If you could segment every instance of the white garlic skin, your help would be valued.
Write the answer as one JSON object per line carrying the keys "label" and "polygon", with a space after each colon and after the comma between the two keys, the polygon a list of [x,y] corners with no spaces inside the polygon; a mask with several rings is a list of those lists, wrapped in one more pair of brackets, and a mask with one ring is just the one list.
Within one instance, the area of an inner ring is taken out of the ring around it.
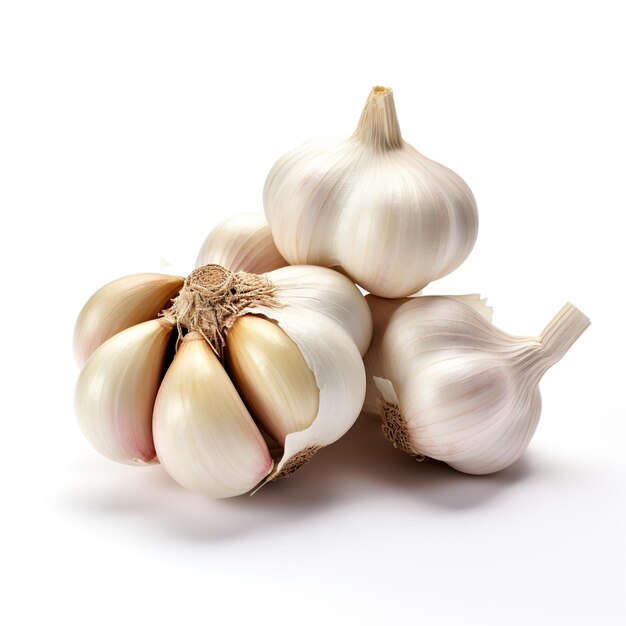
{"label": "white garlic skin", "polygon": [[[381,354],[380,344],[389,318],[398,307],[411,300],[410,298],[396,299],[385,299],[369,296],[365,298],[368,311],[371,307],[373,315],[373,337],[370,348],[366,354],[365,360],[368,372],[366,396],[362,412],[375,416],[379,415],[379,400],[380,394],[374,382],[373,376],[380,376],[381,368],[379,361]],[[445,296],[458,299],[474,309],[488,320],[492,322],[493,310],[487,303],[487,299],[482,297],[478,294],[464,294]]]}
{"label": "white garlic skin", "polygon": [[305,266],[287,266],[268,273],[267,278],[277,286],[277,298],[286,303],[311,308],[338,323],[353,340],[363,357],[369,346],[372,336],[372,320],[368,304],[360,291],[352,281],[338,272],[324,267],[307,265]]}
{"label": "white garlic skin", "polygon": [[369,97],[355,133],[346,140],[309,142],[280,158],[270,171],[264,188],[264,206],[276,246],[284,258],[292,264],[309,264],[340,268],[354,281],[373,294],[388,298],[401,297],[416,293],[433,280],[444,276],[460,266],[473,248],[478,233],[478,219],[476,205],[472,192],[462,179],[448,168],[425,157],[402,140],[391,89],[375,87]]}
{"label": "white garlic skin", "polygon": [[504,469],[517,460],[528,446],[537,426],[541,410],[541,400],[538,384],[544,373],[561,358],[589,324],[589,320],[571,304],[565,306],[538,338],[512,337],[492,325],[485,316],[459,299],[442,296],[423,296],[390,302],[367,296],[374,319],[374,338],[366,358],[368,381],[372,377],[380,397],[380,408],[384,412],[386,403],[398,406],[412,452],[443,461],[460,471],[472,474],[488,474]]}

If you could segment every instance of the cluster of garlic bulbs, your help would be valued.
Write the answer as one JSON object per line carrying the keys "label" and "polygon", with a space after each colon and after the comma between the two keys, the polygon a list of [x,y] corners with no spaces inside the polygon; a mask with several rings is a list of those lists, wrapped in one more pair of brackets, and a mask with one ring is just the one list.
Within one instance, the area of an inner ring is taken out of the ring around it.
{"label": "cluster of garlic bulbs", "polygon": [[[470,253],[477,237],[478,219],[473,193],[457,174],[420,154],[402,139],[390,88],[373,87],[354,134],[346,140],[309,143],[283,156],[270,171],[264,189],[265,214],[235,215],[216,227],[206,238],[189,277],[142,273],[114,280],[94,294],[79,313],[73,344],[81,370],[76,391],[76,409],[85,436],[99,452],[118,462],[145,465],[159,462],[181,486],[216,497],[235,496],[295,471],[319,449],[337,440],[348,430],[362,410],[379,412],[384,434],[398,448],[414,456],[441,460],[464,473],[485,474],[505,469],[524,452],[538,424],[541,406],[538,384],[545,371],[561,358],[589,324],[588,318],[568,303],[538,337],[511,337],[491,324],[491,310],[479,296],[425,296],[412,294],[458,267]],[[365,299],[357,285],[370,293]]]}
{"label": "cluster of garlic bulbs", "polygon": [[402,139],[391,89],[373,87],[354,134],[345,140],[308,142],[280,158],[269,173],[264,190],[265,211],[279,252],[290,263],[317,263],[340,270],[366,290],[374,321],[373,340],[366,357],[368,387],[364,410],[380,412],[385,434],[397,447],[413,455],[437,458],[464,472],[480,474],[498,471],[516,460],[528,444],[539,420],[540,402],[537,384],[546,369],[559,360],[589,323],[587,317],[568,304],[537,339],[511,337],[498,330],[484,317],[492,313],[478,296],[405,298],[458,267],[470,253],[477,237],[478,221],[475,200],[468,186],[451,170],[426,158]]}
{"label": "cluster of garlic bulbs", "polygon": [[[77,384],[76,409],[84,434],[96,449],[113,460],[131,464],[160,463],[173,478],[186,487],[218,498],[248,492],[262,481],[276,479],[294,471],[320,449],[342,436],[359,416],[365,392],[365,376],[362,358],[369,344],[372,330],[370,312],[363,296],[349,279],[327,268],[312,266],[287,266],[257,274],[244,270],[253,266],[258,272],[281,264],[267,227],[257,216],[239,217],[219,226],[219,245],[212,246],[213,235],[207,239],[198,259],[213,261],[197,268],[187,278],[145,274],[118,279],[100,289],[85,305],[75,329],[75,350],[81,363],[86,359]],[[279,458],[273,458],[270,450],[279,450]]]}

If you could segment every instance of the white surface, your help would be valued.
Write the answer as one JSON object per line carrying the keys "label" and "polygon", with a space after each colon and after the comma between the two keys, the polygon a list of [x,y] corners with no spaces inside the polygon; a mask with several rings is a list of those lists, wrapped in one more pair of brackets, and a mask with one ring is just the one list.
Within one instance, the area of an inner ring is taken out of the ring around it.
{"label": "white surface", "polygon": [[[626,624],[626,507],[624,321],[624,64],[626,49],[618,3],[450,3],[234,3],[216,8],[200,2],[22,2],[3,2],[0,11],[0,251],[4,285],[1,467],[3,484],[0,621],[4,624],[187,624],[196,623],[341,624]],[[537,333],[568,298],[591,317],[594,325],[543,381],[544,414],[524,460],[497,476],[467,477],[433,463],[418,465],[386,444],[374,423],[365,421],[291,478],[249,498],[212,502],[181,490],[157,468],[124,468],[97,456],[83,439],[73,416],[72,396],[77,370],[71,355],[71,329],[82,302],[101,284],[125,273],[160,270],[162,257],[184,271],[190,268],[208,229],[229,212],[260,209],[263,177],[281,153],[316,133],[350,133],[373,84],[393,86],[404,137],[426,155],[446,163],[464,177],[477,197],[481,223],[477,247],[460,270],[429,288],[430,293],[482,292],[495,308],[495,323],[513,333]]]}

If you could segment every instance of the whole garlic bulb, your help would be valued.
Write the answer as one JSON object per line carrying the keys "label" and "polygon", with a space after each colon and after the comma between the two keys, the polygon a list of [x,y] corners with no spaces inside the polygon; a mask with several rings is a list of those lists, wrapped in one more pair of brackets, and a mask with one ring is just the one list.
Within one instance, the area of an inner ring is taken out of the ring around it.
{"label": "whole garlic bulb", "polygon": [[365,360],[368,377],[374,384],[379,397],[378,406],[383,423],[383,431],[396,447],[414,455],[422,455],[443,461],[460,471],[472,474],[488,474],[505,468],[518,459],[527,447],[537,427],[541,409],[541,401],[538,384],[544,373],[560,360],[589,324],[589,319],[571,304],[566,304],[537,338],[509,336],[489,322],[490,309],[481,309],[479,299],[469,303],[456,297],[422,296],[398,300],[384,300],[368,295],[367,300],[374,318],[374,336]]}
{"label": "whole garlic bulb", "polygon": [[477,236],[478,220],[475,200],[469,188],[460,177],[446,167],[425,157],[402,140],[391,88],[374,87],[368,98],[355,133],[346,140],[309,142],[280,158],[269,172],[264,188],[264,207],[278,250],[292,264],[312,264],[338,268],[371,293],[387,298],[402,297],[418,292],[430,282],[451,272],[463,262],[473,248]]}
{"label": "whole garlic bulb", "polygon": [[[368,347],[373,326],[366,301],[352,281],[331,269],[309,266],[286,266],[261,275],[229,269],[214,263],[200,266],[187,277],[172,304],[159,316],[122,328],[93,351],[80,374],[76,391],[76,409],[83,432],[95,448],[111,459],[133,465],[161,462],[167,472],[183,486],[218,498],[244,494],[264,480],[274,480],[294,472],[318,450],[344,435],[361,411],[365,390],[365,375],[362,357]],[[141,295],[120,302],[114,282],[100,290],[97,305],[110,314],[102,317],[103,324],[127,325],[126,309],[141,308]],[[233,228],[231,246],[220,237],[220,244],[234,259],[255,256],[236,248],[235,239],[244,245],[250,239]],[[80,350],[83,336],[80,315],[76,335]],[[112,294],[116,307],[107,302],[107,292]],[[269,447],[280,451],[273,457]]]}

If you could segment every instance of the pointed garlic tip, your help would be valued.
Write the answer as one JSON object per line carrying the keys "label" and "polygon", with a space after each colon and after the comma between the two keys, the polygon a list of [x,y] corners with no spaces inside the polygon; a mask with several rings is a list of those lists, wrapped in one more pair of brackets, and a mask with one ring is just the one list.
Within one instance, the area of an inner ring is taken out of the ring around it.
{"label": "pointed garlic tip", "polygon": [[162,383],[155,403],[153,423],[155,445],[160,462],[172,478],[188,489],[218,498],[236,496],[249,491],[268,475],[274,466],[267,445],[227,374],[209,345],[199,333],[191,332],[185,336]]}
{"label": "pointed garlic tip", "polygon": [[106,457],[119,462],[131,464],[143,464],[156,462],[156,455],[152,435],[152,412],[163,371],[165,357],[172,326],[161,320],[152,320],[131,327],[118,333],[103,344],[92,354],[80,374],[76,388],[75,406],[80,425],[86,437],[95,448]]}
{"label": "pointed garlic tip", "polygon": [[540,345],[533,360],[541,377],[548,369],[561,360],[575,342],[591,323],[589,319],[571,303],[567,303],[548,324],[539,337]]}
{"label": "pointed garlic tip", "polygon": [[74,349],[76,360],[82,366],[94,351],[109,338],[121,331],[137,324],[156,318],[160,311],[168,305],[171,299],[177,295],[184,283],[184,277],[152,273],[145,273],[122,277],[107,284],[93,294],[81,310],[76,323],[74,333]]}
{"label": "pointed garlic tip", "polygon": [[389,150],[401,148],[403,144],[393,96],[391,88],[380,86],[375,86],[370,93],[362,113],[354,136],[363,143],[377,150]]}
{"label": "pointed garlic tip", "polygon": [[287,265],[287,261],[281,256],[274,243],[269,225],[263,213],[245,213],[230,217],[219,224],[209,233],[202,245],[196,260],[196,267],[208,264],[216,264],[224,266],[235,272],[240,271],[262,274]]}
{"label": "pointed garlic tip", "polygon": [[283,445],[288,434],[304,430],[310,426],[318,413],[319,405],[319,390],[314,376],[297,345],[275,322],[255,315],[247,315],[238,319],[230,329],[226,337],[228,365],[237,386],[253,414],[272,437]]}

